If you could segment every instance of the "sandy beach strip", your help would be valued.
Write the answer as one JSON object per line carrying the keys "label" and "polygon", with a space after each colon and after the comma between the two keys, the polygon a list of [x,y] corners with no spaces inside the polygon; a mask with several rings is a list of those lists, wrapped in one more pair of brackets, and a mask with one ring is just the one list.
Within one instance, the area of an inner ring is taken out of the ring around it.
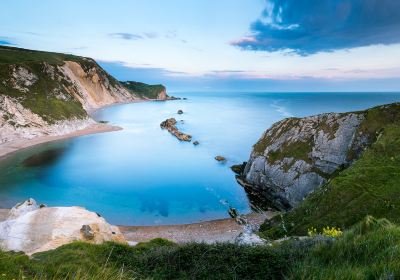
{"label": "sandy beach strip", "polygon": [[91,125],[84,129],[75,131],[67,134],[54,136],[42,136],[31,139],[21,139],[1,144],[0,147],[0,160],[9,155],[23,149],[41,144],[43,143],[57,141],[75,137],[92,134],[107,132],[122,130],[122,128],[117,126],[113,126],[105,124],[99,123]]}
{"label": "sandy beach strip", "polygon": [[[127,241],[133,245],[140,242],[146,242],[156,238],[163,238],[180,244],[193,242],[202,243],[233,242],[240,233],[244,232],[244,227],[237,224],[235,220],[230,218],[228,218],[189,224],[157,226],[118,226]],[[262,213],[252,213],[244,215],[250,224],[256,226],[260,226],[266,219],[270,219],[279,212],[264,212]],[[5,221],[7,218],[10,209],[0,209],[0,222]]]}
{"label": "sandy beach strip", "polygon": [[[221,219],[190,224],[178,225],[156,226],[118,226],[128,242],[144,242],[149,241],[155,238],[164,238],[179,243],[184,243],[195,242],[200,243],[233,242],[238,235],[244,231],[244,226],[238,225],[234,219],[229,218],[227,219]],[[245,215],[250,224],[258,226],[262,224],[265,220],[273,217],[277,212],[264,212],[262,213],[253,213]]]}

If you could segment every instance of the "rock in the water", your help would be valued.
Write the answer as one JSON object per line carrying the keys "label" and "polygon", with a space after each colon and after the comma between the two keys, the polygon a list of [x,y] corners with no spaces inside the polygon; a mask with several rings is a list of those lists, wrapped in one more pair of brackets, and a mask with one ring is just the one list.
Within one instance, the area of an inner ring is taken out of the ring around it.
{"label": "rock in the water", "polygon": [[175,118],[171,118],[162,122],[160,125],[161,128],[166,129],[177,138],[182,141],[191,142],[192,138],[192,136],[181,132],[176,128],[176,124],[177,122]]}
{"label": "rock in the water", "polygon": [[126,242],[118,227],[112,226],[96,214],[80,207],[49,207],[39,208],[34,200],[32,199],[18,205],[11,210],[8,219],[0,223],[0,249],[7,251],[21,251],[30,255],[39,252],[51,250],[74,241],[84,241],[97,244],[107,241],[112,241],[122,243]]}
{"label": "rock in the water", "polygon": [[198,141],[194,141],[193,144],[194,145],[196,146],[200,144],[199,143]]}
{"label": "rock in the water", "polygon": [[241,164],[231,166],[231,170],[238,175],[241,175],[243,172],[247,163],[248,162],[244,162]]}
{"label": "rock in the water", "polygon": [[222,156],[216,156],[215,159],[216,160],[220,162],[225,162],[226,160],[226,158]]}
{"label": "rock in the water", "polygon": [[179,114],[183,114],[183,110],[178,110],[177,113]]}

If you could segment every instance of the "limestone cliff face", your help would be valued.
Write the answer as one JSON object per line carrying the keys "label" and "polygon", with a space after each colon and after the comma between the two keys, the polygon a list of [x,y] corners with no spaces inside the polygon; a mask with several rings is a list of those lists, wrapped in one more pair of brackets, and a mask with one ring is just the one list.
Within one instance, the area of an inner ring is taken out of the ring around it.
{"label": "limestone cliff face", "polygon": [[[88,111],[112,104],[129,102],[141,98],[128,90],[105,71],[92,59],[61,54],[39,52],[12,48],[0,47],[0,144],[19,139],[30,139],[40,136],[65,134],[89,126],[95,122],[88,116]],[[9,57],[13,57],[14,61],[10,61]]]}
{"label": "limestone cliff face", "polygon": [[127,102],[140,98],[131,93],[124,87],[117,82],[111,83],[110,76],[102,69],[97,65],[85,70],[79,63],[71,61],[66,61],[61,70],[67,80],[71,81],[75,87],[71,92],[71,93],[82,105],[86,110],[99,108],[110,104]]}
{"label": "limestone cliff face", "polygon": [[250,158],[238,180],[250,193],[255,194],[270,205],[279,209],[289,209],[296,206],[310,193],[325,183],[337,172],[348,166],[359,157],[363,150],[376,138],[379,131],[379,120],[387,122],[400,112],[399,103],[370,109],[365,111],[348,113],[330,113],[302,118],[289,118],[276,123],[264,133],[258,142],[254,145]]}

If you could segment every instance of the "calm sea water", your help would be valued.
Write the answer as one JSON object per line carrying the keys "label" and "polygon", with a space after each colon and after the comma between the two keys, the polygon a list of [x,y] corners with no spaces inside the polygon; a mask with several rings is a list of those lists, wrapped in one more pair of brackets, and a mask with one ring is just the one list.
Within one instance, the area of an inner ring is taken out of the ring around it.
{"label": "calm sea water", "polygon": [[[376,105],[400,101],[400,95],[393,93],[288,93],[284,94],[260,93],[183,93],[175,95],[189,100],[139,103],[113,106],[96,112],[95,118],[123,127],[122,131],[85,136],[60,142],[45,144],[22,151],[0,162],[0,207],[9,207],[27,198],[31,197],[50,206],[65,206],[78,205],[99,213],[112,223],[130,225],[178,224],[228,217],[227,210],[230,205],[245,213],[250,211],[248,199],[244,191],[236,182],[230,166],[247,160],[252,146],[266,129],[273,123],[286,117],[311,115],[323,112],[340,112],[363,109]],[[181,130],[191,135],[200,142],[199,146],[181,142],[159,127],[160,122],[171,117],[182,120],[178,125]],[[214,160],[215,155],[223,155],[229,160],[222,165]],[[184,111],[183,116],[176,113],[180,109]]]}

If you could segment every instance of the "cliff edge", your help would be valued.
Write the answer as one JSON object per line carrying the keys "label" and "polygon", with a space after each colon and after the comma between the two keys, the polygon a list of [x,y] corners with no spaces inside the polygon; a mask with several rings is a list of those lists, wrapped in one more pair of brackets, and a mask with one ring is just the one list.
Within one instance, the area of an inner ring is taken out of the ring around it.
{"label": "cliff edge", "polygon": [[31,139],[39,136],[67,134],[73,131],[85,128],[95,123],[88,115],[88,111],[116,103],[130,102],[142,98],[128,90],[96,63],[93,59],[64,54],[36,51],[0,46],[0,145],[18,139]]}
{"label": "cliff edge", "polygon": [[302,118],[289,118],[276,123],[271,128],[267,130],[253,147],[250,158],[243,171],[237,178],[239,183],[245,187],[249,192],[258,196],[271,206],[280,210],[286,210],[295,207],[309,194],[327,182],[337,173],[351,165],[354,161],[358,159],[364,150],[376,141],[384,125],[398,121],[400,117],[400,104],[396,103],[377,107],[364,111],[344,113],[330,113]]}

